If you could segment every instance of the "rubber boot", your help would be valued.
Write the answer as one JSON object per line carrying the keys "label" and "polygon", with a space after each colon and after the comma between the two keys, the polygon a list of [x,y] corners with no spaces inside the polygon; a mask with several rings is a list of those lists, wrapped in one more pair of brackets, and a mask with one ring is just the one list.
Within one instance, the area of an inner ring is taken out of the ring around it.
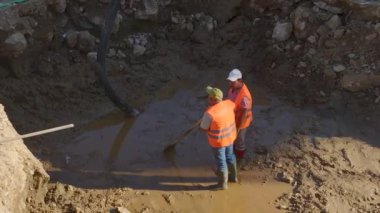
{"label": "rubber boot", "polygon": [[229,175],[228,176],[228,182],[232,182],[236,183],[238,182],[237,171],[237,164],[235,161],[235,164],[228,164]]}
{"label": "rubber boot", "polygon": [[218,171],[218,176],[217,174],[218,182],[218,183],[214,185],[211,185],[211,190],[224,190],[228,189],[228,183],[227,185],[228,177],[228,173],[227,171],[223,172]]}
{"label": "rubber boot", "polygon": [[242,166],[242,160],[244,156],[245,152],[245,150],[236,150],[235,148],[234,152],[236,157],[237,164],[237,168],[240,170]]}

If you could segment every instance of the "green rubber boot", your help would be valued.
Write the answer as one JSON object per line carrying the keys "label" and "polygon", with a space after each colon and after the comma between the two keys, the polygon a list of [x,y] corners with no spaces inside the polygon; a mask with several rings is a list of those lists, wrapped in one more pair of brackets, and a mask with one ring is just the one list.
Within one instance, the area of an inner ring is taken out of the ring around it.
{"label": "green rubber boot", "polygon": [[227,171],[223,172],[218,171],[217,173],[218,183],[214,185],[212,185],[210,186],[211,190],[224,190],[228,189],[228,183],[227,185],[228,177],[228,173]]}
{"label": "green rubber boot", "polygon": [[228,164],[228,169],[229,173],[228,178],[228,182],[238,183],[236,182],[238,182],[237,167],[236,161],[235,164]]}

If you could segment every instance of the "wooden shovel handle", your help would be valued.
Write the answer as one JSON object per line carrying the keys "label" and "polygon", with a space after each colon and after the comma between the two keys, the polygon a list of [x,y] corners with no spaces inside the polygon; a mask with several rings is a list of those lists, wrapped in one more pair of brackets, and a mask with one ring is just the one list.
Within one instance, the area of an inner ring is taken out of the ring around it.
{"label": "wooden shovel handle", "polygon": [[0,141],[0,143],[4,142],[8,142],[10,141],[22,139],[35,136],[44,134],[53,132],[58,131],[65,129],[74,127],[74,124],[67,124],[69,125],[65,125],[53,128],[43,130],[30,133],[21,135],[17,137],[5,139],[5,140]]}

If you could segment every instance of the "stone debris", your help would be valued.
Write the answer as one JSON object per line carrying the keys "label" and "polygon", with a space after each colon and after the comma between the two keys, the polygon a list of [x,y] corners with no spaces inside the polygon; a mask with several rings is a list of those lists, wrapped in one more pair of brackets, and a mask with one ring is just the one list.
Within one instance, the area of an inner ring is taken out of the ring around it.
{"label": "stone debris", "polygon": [[118,207],[112,211],[110,212],[113,213],[130,213],[130,212],[127,208],[123,207]]}
{"label": "stone debris", "polygon": [[337,64],[333,66],[333,70],[336,72],[341,72],[347,69],[346,68],[344,65],[340,64]]}
{"label": "stone debris", "polygon": [[292,24],[288,22],[284,23],[277,22],[275,27],[273,31],[272,38],[278,41],[285,41],[289,39],[292,33],[292,28],[293,28]]}
{"label": "stone debris", "polygon": [[175,204],[175,197],[171,194],[164,194],[162,195],[165,200],[168,204],[173,205]]}

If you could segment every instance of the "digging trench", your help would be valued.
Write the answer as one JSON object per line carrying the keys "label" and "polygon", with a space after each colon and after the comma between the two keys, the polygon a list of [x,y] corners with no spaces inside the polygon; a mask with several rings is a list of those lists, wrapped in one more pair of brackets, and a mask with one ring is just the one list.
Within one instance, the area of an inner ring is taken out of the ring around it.
{"label": "digging trench", "polygon": [[[26,41],[30,46],[17,58],[0,57],[2,76],[0,85],[3,92],[1,101],[8,115],[1,114],[1,137],[6,138],[19,134],[68,123],[76,123],[76,128],[24,140],[27,149],[20,140],[2,145],[2,180],[2,191],[1,212],[122,212],[127,210],[133,212],[375,212],[380,209],[379,156],[379,118],[376,89],[377,70],[363,80],[374,79],[365,84],[351,84],[343,89],[354,90],[370,87],[362,92],[352,94],[342,90],[337,82],[344,79],[345,71],[335,72],[331,80],[325,71],[320,72],[322,58],[335,57],[334,51],[346,54],[348,47],[328,47],[326,51],[304,63],[310,52],[307,48],[319,45],[310,41],[303,43],[297,40],[284,43],[272,41],[273,17],[287,19],[287,10],[314,6],[306,1],[297,3],[288,8],[258,1],[221,1],[218,5],[213,1],[202,1],[203,6],[186,1],[175,1],[162,7],[159,13],[142,20],[138,4],[135,19],[128,16],[127,7],[123,12],[127,19],[120,22],[119,32],[111,37],[110,50],[106,57],[107,75],[112,86],[123,101],[140,110],[139,117],[128,117],[108,100],[101,84],[87,60],[93,57],[91,46],[98,42],[91,34],[98,34],[100,28],[93,28],[89,33],[78,32],[78,45],[71,47],[71,43],[57,35],[76,36],[72,29],[84,29],[90,25],[84,24],[82,15],[103,14],[106,4],[68,1],[63,9],[60,1],[50,1],[47,5],[34,5],[19,16],[12,14],[13,10],[7,10],[5,20],[13,15],[26,27],[23,17],[34,12],[41,13],[52,10],[49,14],[57,19],[44,25],[34,26],[34,33],[25,28]],[[225,77],[235,66],[242,70],[245,81],[253,93],[255,119],[248,132],[248,152],[240,173],[240,183],[229,185],[228,191],[218,192],[209,191],[207,186],[217,181],[213,172],[213,159],[204,133],[196,129],[178,144],[173,154],[163,154],[164,147],[200,118],[206,105],[205,88],[209,84],[227,91]],[[198,14],[201,20],[217,19],[222,24],[206,34],[203,22],[190,34],[187,15],[200,11],[212,15]],[[371,61],[378,53],[370,50],[377,42],[363,37],[365,41],[359,48]],[[130,39],[139,41],[138,48],[129,46]],[[294,50],[300,44],[304,45],[305,53]],[[357,37],[341,41],[354,44]],[[49,39],[48,45],[39,43],[38,39]],[[343,56],[338,55],[332,62],[337,63]],[[55,32],[45,31],[50,24]],[[39,16],[35,15],[35,20],[44,23]],[[48,33],[55,34],[51,41]],[[322,35],[320,41],[326,41]]]}

